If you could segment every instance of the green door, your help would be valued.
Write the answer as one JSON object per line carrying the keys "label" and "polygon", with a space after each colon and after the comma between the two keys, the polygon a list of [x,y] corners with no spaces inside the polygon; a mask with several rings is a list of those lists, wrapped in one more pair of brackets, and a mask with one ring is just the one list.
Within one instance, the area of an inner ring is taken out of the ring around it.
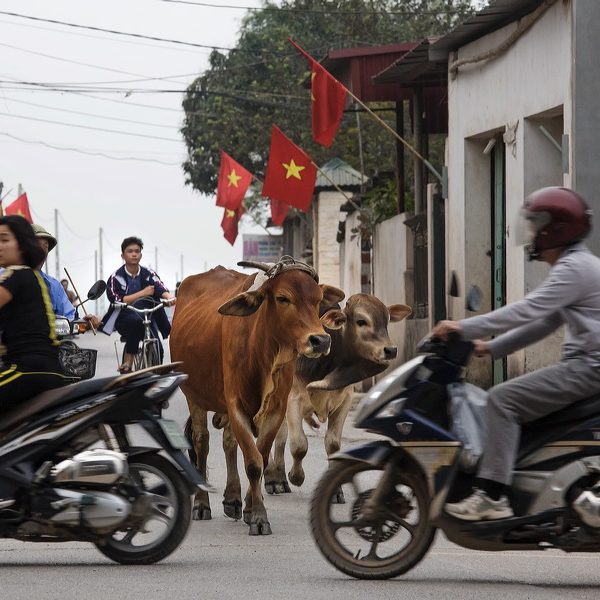
{"label": "green door", "polygon": [[[506,241],[505,232],[506,228],[505,193],[505,146],[501,138],[499,138],[491,153],[492,188],[491,192],[492,224],[491,240],[493,245],[492,254],[492,306],[494,310],[506,304]],[[507,379],[506,358],[493,361],[493,384],[495,385]]]}

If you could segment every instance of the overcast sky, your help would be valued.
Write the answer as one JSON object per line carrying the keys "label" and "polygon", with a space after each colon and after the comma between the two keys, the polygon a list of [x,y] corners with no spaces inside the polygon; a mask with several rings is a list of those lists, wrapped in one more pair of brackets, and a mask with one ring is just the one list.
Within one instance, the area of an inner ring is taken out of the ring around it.
{"label": "overcast sky", "polygon": [[[184,255],[184,271],[187,276],[218,264],[233,266],[241,257],[241,234],[233,248],[223,239],[220,224],[223,210],[214,206],[214,198],[202,196],[185,185],[181,164],[186,152],[179,130],[182,121],[181,94],[95,94],[96,98],[76,94],[37,90],[10,89],[14,80],[56,84],[102,83],[107,86],[182,89],[206,68],[210,50],[130,38],[28,20],[0,14],[0,178],[4,183],[4,193],[13,188],[3,205],[15,199],[20,182],[28,195],[35,220],[54,233],[54,208],[59,210],[60,263],[71,271],[77,286],[86,289],[94,280],[94,251],[98,249],[98,229],[104,228],[104,278],[121,265],[119,245],[124,236],[139,235],[145,242],[143,264],[155,266],[155,245],[158,249],[158,272],[168,286],[174,287],[176,275],[180,275],[180,255]],[[243,10],[209,8],[149,0],[52,0],[2,0],[0,10],[129,32],[204,44],[229,47],[235,45]],[[166,163],[119,160],[51,149],[43,145],[16,141],[5,134],[26,140],[108,154],[113,157],[137,157]],[[30,119],[34,118],[125,132],[151,137],[138,137],[35,121]],[[228,5],[259,6],[259,0],[227,0]],[[176,81],[135,81],[130,80],[171,77]],[[54,254],[49,255],[50,273],[55,274]],[[94,65],[103,69],[61,61],[56,58]]]}

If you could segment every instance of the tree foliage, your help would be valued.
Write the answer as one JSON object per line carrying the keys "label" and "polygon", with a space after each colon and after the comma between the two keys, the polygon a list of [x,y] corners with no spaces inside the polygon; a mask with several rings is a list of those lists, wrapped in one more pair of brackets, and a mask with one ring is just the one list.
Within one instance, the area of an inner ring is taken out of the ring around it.
{"label": "tree foliage", "polygon": [[[203,194],[213,194],[216,188],[219,164],[219,149],[223,149],[259,178],[266,168],[272,123],[276,123],[295,142],[305,149],[319,165],[338,155],[354,167],[359,169],[358,128],[356,114],[345,114],[333,147],[326,149],[314,143],[311,136],[310,93],[304,84],[309,74],[307,61],[297,54],[287,41],[290,35],[318,60],[330,49],[399,43],[445,33],[473,10],[473,0],[283,0],[279,4],[266,0],[262,10],[247,13],[243,19],[236,48],[228,52],[216,51],[211,52],[209,68],[190,85],[183,103],[185,118],[182,129],[189,155],[183,166],[187,182]],[[369,117],[363,115],[360,120],[365,174],[370,175],[394,168],[395,140]],[[381,112],[382,116],[393,125],[394,113]]]}

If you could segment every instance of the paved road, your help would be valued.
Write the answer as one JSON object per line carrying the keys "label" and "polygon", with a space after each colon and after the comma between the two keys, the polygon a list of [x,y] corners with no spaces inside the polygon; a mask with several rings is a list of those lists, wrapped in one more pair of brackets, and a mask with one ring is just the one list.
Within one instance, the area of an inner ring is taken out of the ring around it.
{"label": "paved road", "polygon": [[[560,552],[504,553],[477,553],[454,546],[440,536],[435,546],[422,563],[404,578],[382,582],[357,581],[340,574],[324,561],[314,546],[308,531],[307,510],[310,491],[325,466],[320,434],[311,434],[309,452],[306,462],[307,481],[304,487],[288,495],[267,498],[266,503],[274,534],[266,537],[248,537],[246,525],[231,521],[222,515],[220,508],[224,479],[220,434],[215,430],[211,440],[212,453],[209,458],[210,478],[217,491],[212,497],[213,521],[193,522],[190,533],[178,551],[160,564],[147,567],[123,567],[111,563],[87,543],[37,544],[0,540],[0,600],[25,599],[53,599],[70,600],[115,598],[152,600],[156,598],[243,599],[311,600],[396,599],[511,599],[550,598],[597,599],[600,589],[600,558],[594,555],[566,555]],[[111,375],[116,366],[112,339],[102,336],[94,340],[86,333],[85,345],[99,347],[98,375]],[[186,404],[180,393],[171,404],[169,415],[182,423],[186,417]],[[347,438],[352,438],[358,433],[348,427]]]}

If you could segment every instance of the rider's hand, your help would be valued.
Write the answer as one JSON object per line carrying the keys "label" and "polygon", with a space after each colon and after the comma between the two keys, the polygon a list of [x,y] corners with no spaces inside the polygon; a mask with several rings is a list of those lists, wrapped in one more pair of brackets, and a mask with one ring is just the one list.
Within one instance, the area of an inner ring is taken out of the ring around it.
{"label": "rider's hand", "polygon": [[462,329],[459,323],[455,321],[444,320],[437,323],[431,332],[433,337],[439,338],[445,341],[448,339],[449,334],[454,333],[461,333]]}
{"label": "rider's hand", "polygon": [[143,296],[154,296],[155,291],[155,287],[152,285],[147,285],[142,291],[141,289]]}
{"label": "rider's hand", "polygon": [[480,340],[473,340],[474,348],[474,352],[475,356],[480,357],[484,357],[488,356],[492,353],[489,348],[488,342]]}
{"label": "rider's hand", "polygon": [[170,297],[165,299],[167,301],[167,305],[170,306],[172,306],[176,304],[176,297]]}
{"label": "rider's hand", "polygon": [[98,329],[101,323],[101,320],[95,315],[91,314],[87,314],[82,318],[87,322],[88,328],[91,328]]}

